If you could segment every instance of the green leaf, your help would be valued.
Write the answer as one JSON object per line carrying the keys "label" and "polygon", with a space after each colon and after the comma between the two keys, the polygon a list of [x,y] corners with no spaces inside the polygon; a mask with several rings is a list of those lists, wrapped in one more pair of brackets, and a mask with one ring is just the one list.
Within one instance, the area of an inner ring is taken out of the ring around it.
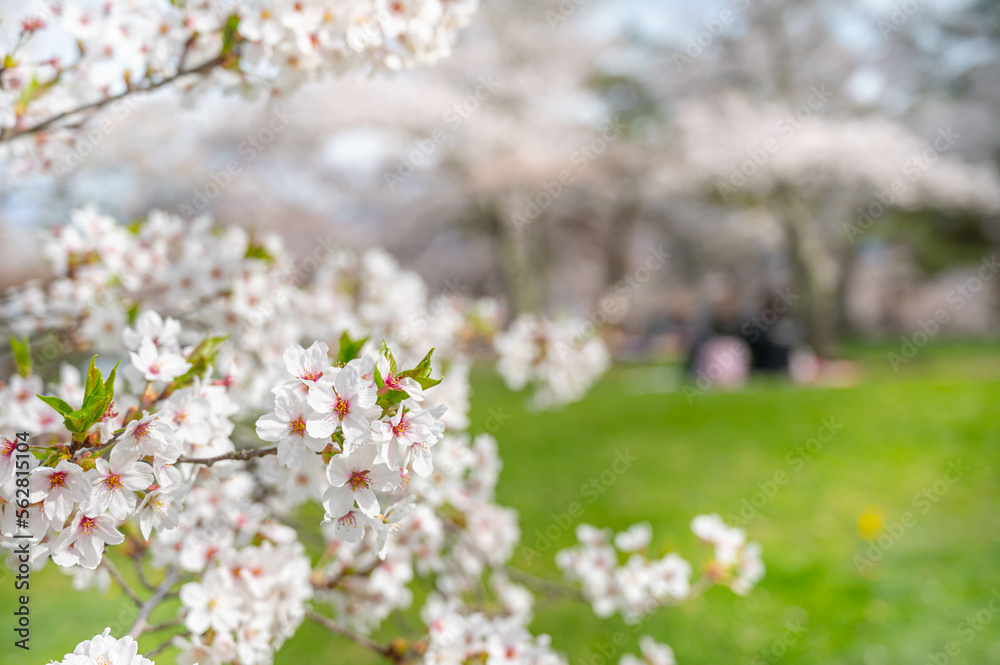
{"label": "green leaf", "polygon": [[245,258],[252,258],[270,261],[274,258],[263,246],[250,243],[246,252]]}
{"label": "green leaf", "polygon": [[38,398],[56,410],[61,415],[65,417],[69,415],[76,410],[63,400],[54,396],[49,396],[37,395]]}
{"label": "green leaf", "polygon": [[231,52],[237,43],[239,36],[237,31],[239,20],[239,16],[235,14],[229,16],[223,29],[222,40],[222,47],[220,55],[225,55]]}
{"label": "green leaf", "polygon": [[396,405],[408,398],[408,394],[406,392],[398,390],[390,390],[383,394],[378,396],[377,405],[386,411],[391,407]]}
{"label": "green leaf", "polygon": [[127,310],[127,314],[129,323],[134,323],[137,317],[140,305],[139,300],[131,307]]}
{"label": "green leaf", "polygon": [[120,363],[116,363],[106,382],[100,370],[96,366],[96,354],[92,359],[88,368],[82,407],[78,410],[65,414],[64,423],[69,431],[79,434],[83,434],[104,416],[114,398],[114,384],[116,373]]}
{"label": "green leaf", "polygon": [[340,339],[340,344],[338,356],[338,363],[344,364],[358,357],[364,345],[368,340],[368,337],[358,340],[352,340],[345,330]]}
{"label": "green leaf", "polygon": [[193,381],[195,377],[203,375],[208,368],[214,365],[219,350],[223,342],[228,339],[228,335],[207,337],[191,352],[186,361],[192,366],[185,374],[173,380],[167,388],[168,393],[186,386]]}
{"label": "green leaf", "polygon": [[398,376],[402,378],[411,378],[426,377],[430,375],[431,369],[431,358],[434,350],[433,347],[415,368],[399,373]]}
{"label": "green leaf", "polygon": [[95,355],[91,360],[88,368],[84,392],[85,396],[92,395],[97,388],[100,384],[102,393],[103,393],[103,377],[100,371],[96,366],[96,360],[97,356]]}
{"label": "green leaf", "polygon": [[22,341],[12,337],[10,343],[13,353],[18,373],[26,377],[32,373],[32,365],[29,340],[27,336]]}
{"label": "green leaf", "polygon": [[435,379],[428,376],[422,376],[420,377],[413,377],[416,382],[425,390],[429,388],[437,385],[441,383],[442,379],[441,378]]}

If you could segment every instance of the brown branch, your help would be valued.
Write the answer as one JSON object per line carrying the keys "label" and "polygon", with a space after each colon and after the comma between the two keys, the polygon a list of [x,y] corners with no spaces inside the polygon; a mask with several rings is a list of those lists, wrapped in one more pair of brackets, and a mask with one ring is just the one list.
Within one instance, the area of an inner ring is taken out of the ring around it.
{"label": "brown branch", "polygon": [[174,74],[155,82],[135,87],[130,87],[121,93],[92,102],[57,114],[32,126],[22,129],[11,131],[5,135],[0,135],[0,141],[7,141],[46,130],[52,125],[68,117],[89,111],[98,109],[133,94],[149,92],[170,84],[185,76],[193,74],[203,74],[226,62],[226,56],[219,56],[187,70],[182,69]]}
{"label": "brown branch", "polygon": [[140,558],[141,553],[137,553],[137,555],[133,557],[133,560],[137,576],[141,584],[148,590],[152,591],[156,588],[146,577],[142,562]]}
{"label": "brown branch", "polygon": [[343,636],[354,642],[379,654],[392,662],[397,664],[405,662],[404,655],[400,653],[390,645],[382,645],[364,636],[355,633],[349,629],[338,624],[329,618],[313,610],[307,610],[306,616],[330,631]]}
{"label": "brown branch", "polygon": [[167,597],[169,590],[178,578],[177,568],[171,568],[153,596],[145,603],[141,605],[140,610],[130,631],[129,636],[137,638],[148,629],[147,621],[150,615],[157,605]]}
{"label": "brown branch", "polygon": [[156,625],[147,627],[144,632],[156,632],[176,627],[183,623],[183,617],[176,617],[176,618]]}
{"label": "brown branch", "polygon": [[143,605],[143,601],[129,585],[125,581],[117,569],[107,557],[104,557],[101,562],[103,566],[110,574],[123,591],[140,609]]}
{"label": "brown branch", "polygon": [[541,593],[545,593],[561,597],[568,597],[573,599],[582,601],[586,600],[583,594],[579,589],[567,584],[542,578],[522,570],[508,566],[503,566],[502,570],[506,573],[514,580],[532,588]]}
{"label": "brown branch", "polygon": [[183,637],[189,635],[191,631],[185,631],[183,632],[168,638],[162,643],[152,650],[144,652],[144,656],[150,659],[163,651],[167,648],[172,645],[174,638],[179,637]]}
{"label": "brown branch", "polygon": [[178,458],[177,463],[187,463],[204,464],[208,466],[220,461],[231,460],[245,461],[257,457],[265,456],[277,453],[277,446],[266,448],[254,448],[239,450],[214,457],[206,458],[188,458],[184,457]]}

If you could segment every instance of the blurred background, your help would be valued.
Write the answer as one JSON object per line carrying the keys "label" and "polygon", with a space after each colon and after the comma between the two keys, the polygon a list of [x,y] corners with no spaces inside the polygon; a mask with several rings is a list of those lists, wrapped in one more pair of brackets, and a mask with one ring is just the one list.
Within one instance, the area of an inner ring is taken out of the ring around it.
{"label": "blurred background", "polygon": [[[391,78],[311,84],[290,99],[189,98],[169,90],[139,98],[112,127],[45,173],[8,174],[0,183],[0,285],[46,275],[35,233],[89,202],[125,221],[157,208],[280,233],[305,258],[321,240],[349,247],[382,246],[444,294],[502,297],[511,312],[542,310],[585,317],[603,332],[619,364],[585,401],[553,414],[531,414],[485,370],[474,373],[478,427],[496,432],[506,463],[498,500],[521,510],[526,547],[617,453],[632,449],[643,462],[586,508],[583,521],[620,528],[652,515],[654,530],[682,543],[689,517],[715,510],[762,542],[769,575],[748,600],[714,593],[643,627],[675,648],[680,662],[924,663],[1000,661],[999,599],[1000,325],[1000,130],[1000,4],[959,0],[772,1],[556,0],[533,2],[486,0],[448,61]],[[560,602],[539,608],[535,629],[549,633],[574,664],[589,664],[618,627],[595,620],[587,607]],[[277,657],[288,664],[317,651],[308,625]],[[556,576],[552,555],[573,540],[564,532],[540,560],[514,559],[539,575]],[[497,427],[497,411],[512,416]]]}

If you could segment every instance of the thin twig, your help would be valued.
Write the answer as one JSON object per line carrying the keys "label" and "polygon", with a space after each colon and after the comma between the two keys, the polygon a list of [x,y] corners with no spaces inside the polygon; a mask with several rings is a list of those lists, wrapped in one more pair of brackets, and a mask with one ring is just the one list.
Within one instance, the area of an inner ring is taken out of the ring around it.
{"label": "thin twig", "polygon": [[133,558],[133,560],[137,576],[141,584],[147,589],[152,591],[156,588],[148,579],[143,568],[141,559],[137,556]]}
{"label": "thin twig", "polygon": [[266,448],[254,448],[239,450],[214,457],[206,458],[188,458],[184,457],[178,458],[177,463],[190,463],[203,464],[210,466],[218,461],[231,460],[245,461],[252,458],[275,454],[277,451],[277,446]]}
{"label": "thin twig", "polygon": [[183,617],[177,617],[173,619],[153,626],[147,626],[144,632],[155,632],[176,627],[183,623]]}
{"label": "thin twig", "polygon": [[134,638],[138,638],[147,628],[147,621],[151,613],[159,603],[163,601],[177,578],[177,568],[171,567],[165,578],[149,601],[142,605],[135,622],[130,631],[129,635]]}
{"label": "thin twig", "polygon": [[139,607],[143,607],[143,601],[125,581],[117,569],[112,563],[108,557],[102,558],[102,565],[107,569],[111,576],[122,589],[125,594]]}
{"label": "thin twig", "polygon": [[185,631],[183,632],[172,636],[152,650],[144,652],[144,656],[147,658],[151,658],[157,655],[173,644],[174,637],[183,637],[189,635],[191,631]]}
{"label": "thin twig", "polygon": [[6,141],[15,139],[25,135],[37,133],[46,129],[53,124],[65,118],[88,111],[97,109],[136,93],[150,92],[175,81],[187,75],[204,73],[225,62],[225,56],[219,56],[188,70],[183,69],[159,81],[136,87],[131,87],[118,94],[62,112],[32,126],[23,129],[11,131],[0,139]]}
{"label": "thin twig", "polygon": [[338,624],[329,618],[313,610],[307,610],[306,616],[332,632],[339,634],[349,639],[359,645],[369,649],[381,655],[385,658],[395,663],[400,663],[404,660],[403,656],[395,651],[391,645],[382,645],[364,636],[355,633],[349,629]]}
{"label": "thin twig", "polygon": [[555,581],[545,579],[519,569],[504,565],[503,569],[511,578],[534,588],[535,590],[542,591],[556,595],[579,599],[583,599],[583,595],[581,591],[571,586]]}

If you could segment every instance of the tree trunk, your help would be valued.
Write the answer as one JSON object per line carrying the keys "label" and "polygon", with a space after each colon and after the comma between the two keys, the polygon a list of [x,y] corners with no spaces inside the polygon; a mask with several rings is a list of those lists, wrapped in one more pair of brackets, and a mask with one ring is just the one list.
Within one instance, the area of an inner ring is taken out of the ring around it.
{"label": "tree trunk", "polygon": [[798,293],[801,298],[807,341],[818,355],[825,358],[832,357],[836,352],[838,329],[838,279],[840,270],[833,253],[825,244],[818,218],[797,198],[792,194],[784,196],[781,214],[781,220],[786,231],[789,252],[794,268]]}

